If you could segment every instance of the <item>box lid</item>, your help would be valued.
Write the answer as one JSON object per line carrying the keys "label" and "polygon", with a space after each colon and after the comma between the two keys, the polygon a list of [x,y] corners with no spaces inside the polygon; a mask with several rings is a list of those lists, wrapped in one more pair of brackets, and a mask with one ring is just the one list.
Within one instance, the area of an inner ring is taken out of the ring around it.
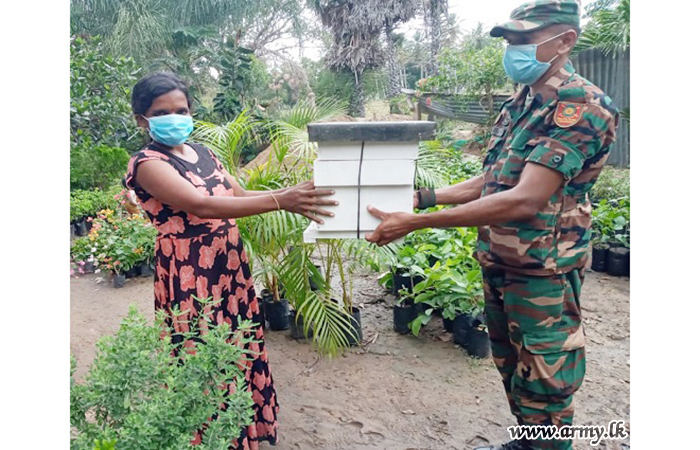
{"label": "box lid", "polygon": [[334,141],[338,142],[371,141],[412,141],[431,140],[435,137],[436,123],[427,121],[402,121],[390,122],[347,122],[313,123],[308,125],[309,140],[313,142],[321,142]]}

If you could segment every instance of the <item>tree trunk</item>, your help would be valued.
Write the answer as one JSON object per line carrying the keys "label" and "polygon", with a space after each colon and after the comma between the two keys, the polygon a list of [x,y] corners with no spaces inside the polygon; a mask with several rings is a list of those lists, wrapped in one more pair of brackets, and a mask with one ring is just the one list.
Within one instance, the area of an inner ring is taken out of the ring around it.
{"label": "tree trunk", "polygon": [[[400,75],[397,60],[396,48],[392,36],[392,30],[390,24],[385,24],[385,31],[387,42],[387,52],[388,56],[387,60],[388,72],[388,98],[392,99],[400,95],[400,84],[401,86]],[[399,114],[399,109],[397,105],[391,102],[390,111],[391,114]]]}
{"label": "tree trunk", "polygon": [[436,75],[438,71],[438,65],[437,58],[440,48],[440,36],[441,32],[440,9],[441,9],[440,0],[430,0],[430,9],[429,13],[430,15],[429,19],[430,23],[429,29],[430,35],[430,60],[429,64],[428,75]]}
{"label": "tree trunk", "polygon": [[364,91],[362,83],[362,77],[356,73],[354,75],[355,82],[350,102],[349,109],[349,114],[353,117],[365,117]]}

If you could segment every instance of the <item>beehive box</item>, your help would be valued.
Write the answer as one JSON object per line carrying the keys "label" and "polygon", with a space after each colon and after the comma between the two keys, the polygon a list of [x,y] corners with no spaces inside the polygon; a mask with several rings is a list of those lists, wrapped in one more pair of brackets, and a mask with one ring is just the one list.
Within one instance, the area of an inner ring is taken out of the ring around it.
{"label": "beehive box", "polygon": [[358,122],[309,124],[309,141],[318,142],[318,156],[314,164],[314,183],[317,188],[335,190],[334,200],[339,202],[338,206],[326,207],[336,216],[324,218],[324,225],[313,222],[304,233],[304,242],[313,242],[317,239],[349,239],[364,238],[365,234],[374,230],[381,222],[367,211],[367,206],[371,205],[385,212],[412,212],[414,178],[419,141],[433,139],[435,131],[435,122]]}

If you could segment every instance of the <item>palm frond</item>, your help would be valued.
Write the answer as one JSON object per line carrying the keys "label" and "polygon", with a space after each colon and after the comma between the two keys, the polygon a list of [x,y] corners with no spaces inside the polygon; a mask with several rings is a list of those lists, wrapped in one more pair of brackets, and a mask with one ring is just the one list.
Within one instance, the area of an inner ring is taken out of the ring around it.
{"label": "palm frond", "polygon": [[447,186],[449,183],[451,156],[450,152],[442,147],[439,141],[422,141],[419,146],[419,151],[418,158],[416,162],[416,176],[415,183],[417,187],[437,188]]}
{"label": "palm frond", "polygon": [[221,161],[225,168],[232,174],[236,174],[240,165],[241,153],[244,147],[254,138],[252,131],[260,123],[250,115],[247,110],[244,110],[233,120],[223,125],[217,125],[212,123],[201,121],[197,121],[195,130],[192,135],[192,140],[207,146],[211,149]]}

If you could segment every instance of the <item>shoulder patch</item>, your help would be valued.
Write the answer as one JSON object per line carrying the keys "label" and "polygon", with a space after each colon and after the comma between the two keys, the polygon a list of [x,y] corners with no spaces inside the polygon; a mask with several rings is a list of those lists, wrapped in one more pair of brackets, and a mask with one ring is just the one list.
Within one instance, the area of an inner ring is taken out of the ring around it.
{"label": "shoulder patch", "polygon": [[582,103],[564,102],[560,101],[558,104],[554,119],[555,124],[563,128],[567,128],[576,124],[581,118],[586,104]]}

